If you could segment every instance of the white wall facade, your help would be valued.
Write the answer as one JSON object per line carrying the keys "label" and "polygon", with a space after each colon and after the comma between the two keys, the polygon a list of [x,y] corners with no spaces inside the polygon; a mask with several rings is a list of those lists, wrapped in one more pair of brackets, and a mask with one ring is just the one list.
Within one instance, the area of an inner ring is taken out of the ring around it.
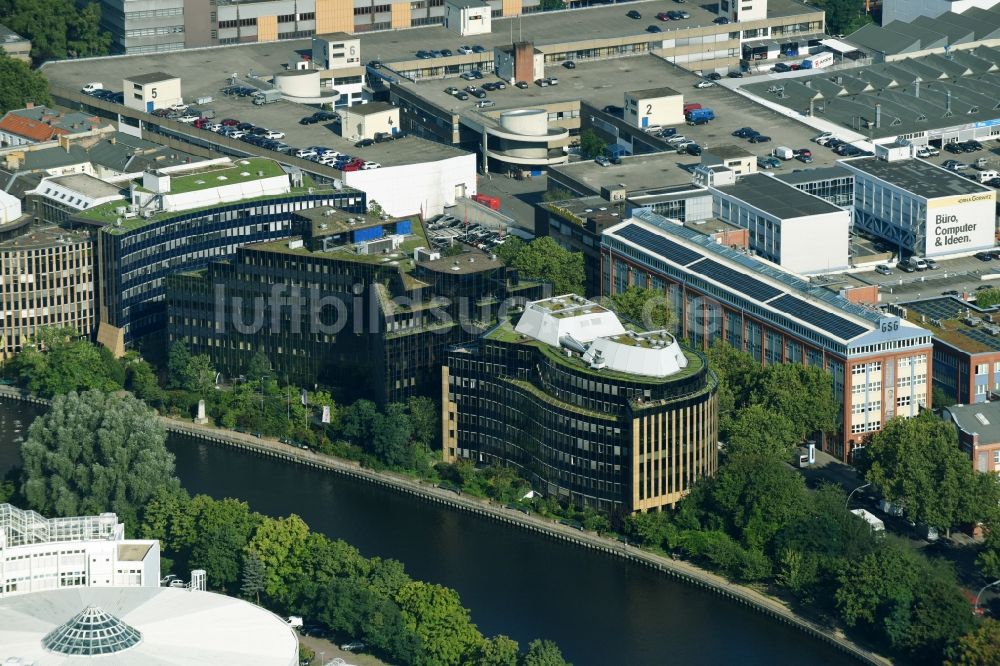
{"label": "white wall facade", "polygon": [[933,18],[949,12],[962,13],[971,8],[976,7],[988,9],[997,4],[998,0],[884,0],[882,4],[882,26],[892,21],[911,21],[921,16],[927,16]]}
{"label": "white wall facade", "polygon": [[624,96],[624,120],[631,125],[638,128],[643,128],[654,125],[666,126],[683,124],[685,120],[683,113],[683,95],[679,94],[652,97],[644,95],[641,90],[637,92],[626,92]]}
{"label": "white wall facade", "polygon": [[959,254],[969,254],[985,248],[992,248],[995,243],[995,192],[985,192],[981,194],[974,194],[932,199],[927,202],[927,225],[925,257]]}
{"label": "white wall facade", "polygon": [[399,107],[395,107],[375,112],[361,113],[354,113],[349,108],[342,111],[342,135],[349,140],[373,139],[377,133],[386,133],[393,134],[399,131]]}
{"label": "white wall facade", "polygon": [[[852,211],[843,209],[805,216],[784,218],[760,209],[722,191],[711,188],[714,203],[713,210],[718,219],[749,230],[749,244],[751,249],[761,257],[795,273],[807,275],[841,271],[849,268],[849,231]],[[723,201],[728,202],[728,206],[718,204]]]}
{"label": "white wall facade", "polygon": [[490,6],[484,2],[479,6],[469,6],[469,3],[463,2],[454,3],[445,1],[445,27],[463,36],[486,34],[491,33],[491,23],[492,11]]}
{"label": "white wall facade", "polygon": [[366,192],[368,201],[376,200],[388,214],[395,216],[403,216],[422,211],[425,217],[442,213],[445,207],[454,205],[458,197],[468,197],[477,193],[476,156],[470,153],[435,161],[343,173],[344,184]]}
{"label": "white wall facade", "polygon": [[172,78],[149,83],[135,83],[128,79],[123,79],[124,106],[141,111],[150,111],[156,109],[165,108],[182,102],[181,85],[181,78]]}

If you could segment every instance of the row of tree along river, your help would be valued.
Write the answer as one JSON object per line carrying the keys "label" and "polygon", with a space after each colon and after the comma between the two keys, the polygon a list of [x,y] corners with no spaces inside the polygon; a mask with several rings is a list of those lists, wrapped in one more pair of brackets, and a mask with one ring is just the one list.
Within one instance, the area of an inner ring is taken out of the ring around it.
{"label": "row of tree along river", "polygon": [[[504,633],[525,644],[538,635],[556,641],[567,659],[578,666],[593,664],[652,665],[680,664],[815,665],[853,663],[850,658],[827,645],[704,590],[684,585],[646,568],[394,492],[381,487],[318,470],[251,455],[172,434],[167,444],[177,457],[177,475],[189,492],[244,499],[254,510],[271,515],[298,514],[314,529],[357,546],[364,555],[394,558],[404,562],[411,576],[455,588],[484,634]],[[19,462],[18,445],[31,421],[43,407],[4,399],[0,403],[0,474]]]}

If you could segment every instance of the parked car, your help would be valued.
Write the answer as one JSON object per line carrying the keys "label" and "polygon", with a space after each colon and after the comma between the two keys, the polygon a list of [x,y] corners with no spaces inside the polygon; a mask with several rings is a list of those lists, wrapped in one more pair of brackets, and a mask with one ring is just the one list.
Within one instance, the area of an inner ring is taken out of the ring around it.
{"label": "parked car", "polygon": [[781,162],[778,158],[771,156],[762,156],[757,158],[758,167],[766,169],[781,168]]}
{"label": "parked car", "polygon": [[299,122],[300,125],[308,125],[318,123],[318,119],[314,116],[308,116],[300,119]]}
{"label": "parked car", "polygon": [[700,156],[703,152],[701,147],[695,143],[691,143],[686,146],[687,154],[694,156]]}
{"label": "parked car", "polygon": [[750,127],[744,127],[736,130],[730,135],[741,138],[748,138],[758,133],[752,128]]}
{"label": "parked car", "polygon": [[626,14],[627,17],[636,20],[640,20],[642,17],[640,12],[636,10],[629,10]]}
{"label": "parked car", "polygon": [[274,130],[268,130],[263,134],[266,138],[274,140],[281,139],[285,138],[285,133],[280,131]]}
{"label": "parked car", "polygon": [[563,63],[563,67],[567,69],[574,69],[577,67],[576,66],[575,62],[571,60],[568,60]]}
{"label": "parked car", "polygon": [[974,256],[981,261],[986,262],[993,260],[993,253],[988,251],[982,251],[975,254]]}
{"label": "parked car", "polygon": [[375,144],[375,141],[372,139],[366,138],[362,139],[353,145],[357,148],[369,147]]}
{"label": "parked car", "polygon": [[657,25],[653,24],[649,24],[651,25],[647,26],[646,31],[650,33],[659,33],[663,32],[662,28],[661,28]]}
{"label": "parked car", "polygon": [[722,76],[717,72],[711,72],[706,75],[705,74],[705,78],[713,81],[717,81],[721,80]]}
{"label": "parked car", "polygon": [[457,52],[460,54],[472,54],[473,50],[471,46],[464,45],[457,48]]}
{"label": "parked car", "polygon": [[317,155],[316,150],[309,148],[303,148],[305,149],[300,149],[295,152],[295,156],[303,159],[313,157]]}
{"label": "parked car", "polygon": [[701,89],[711,87],[717,85],[712,81],[703,79],[698,82],[695,86],[696,88]]}
{"label": "parked car", "polygon": [[892,275],[893,272],[890,266],[885,264],[880,264],[875,267],[875,272],[882,275]]}
{"label": "parked car", "polygon": [[495,102],[491,100],[486,99],[482,99],[476,103],[476,108],[490,108],[495,106]]}
{"label": "parked car", "polygon": [[362,641],[351,641],[340,646],[340,649],[348,652],[360,650],[364,649],[365,645]]}
{"label": "parked car", "polygon": [[730,23],[729,19],[726,17],[719,17],[715,19],[714,18],[713,23],[721,25],[724,25]]}
{"label": "parked car", "polygon": [[809,155],[805,154],[796,154],[795,159],[804,163],[808,164],[813,162],[813,158]]}
{"label": "parked car", "polygon": [[483,46],[479,45],[474,45],[472,48],[474,53],[482,53],[486,52],[486,50]]}
{"label": "parked car", "polygon": [[748,138],[749,143],[765,143],[771,141],[771,137],[764,135],[756,134]]}
{"label": "parked car", "polygon": [[611,164],[610,160],[606,156],[602,155],[598,155],[594,160],[597,164],[603,167],[609,167]]}
{"label": "parked car", "polygon": [[459,89],[453,86],[450,86],[444,90],[445,93],[451,95],[455,95],[458,91],[459,93]]}
{"label": "parked car", "polygon": [[661,21],[666,21],[671,20],[669,14],[666,12],[661,12],[656,14],[656,18]]}
{"label": "parked car", "polygon": [[463,101],[467,100],[469,99],[469,95],[467,93],[463,92],[459,92],[455,94],[456,99]]}
{"label": "parked car", "polygon": [[522,89],[526,89],[530,86],[529,85],[526,81],[518,81],[514,84],[516,88]]}
{"label": "parked car", "polygon": [[730,78],[743,78],[744,74],[740,71],[731,71],[726,75]]}

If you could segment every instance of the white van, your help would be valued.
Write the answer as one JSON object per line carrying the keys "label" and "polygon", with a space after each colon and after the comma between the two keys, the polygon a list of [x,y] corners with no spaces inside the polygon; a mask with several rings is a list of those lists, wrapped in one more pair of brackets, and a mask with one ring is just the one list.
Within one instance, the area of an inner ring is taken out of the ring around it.
{"label": "white van", "polygon": [[783,160],[791,160],[794,156],[794,152],[790,147],[780,146],[773,149],[772,155]]}
{"label": "white van", "polygon": [[81,91],[86,94],[91,94],[95,92],[104,88],[103,83],[99,82],[92,82],[86,84],[82,87]]}
{"label": "white van", "polygon": [[984,183],[993,179],[1000,177],[1000,173],[995,170],[982,170],[977,173],[978,179],[980,183]]}

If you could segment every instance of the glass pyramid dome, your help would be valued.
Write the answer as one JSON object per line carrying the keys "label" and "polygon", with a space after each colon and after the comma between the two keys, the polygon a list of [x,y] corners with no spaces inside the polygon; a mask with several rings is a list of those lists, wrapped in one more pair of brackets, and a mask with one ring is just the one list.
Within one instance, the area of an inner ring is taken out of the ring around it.
{"label": "glass pyramid dome", "polygon": [[118,653],[137,645],[142,641],[142,633],[96,606],[89,606],[46,635],[42,640],[43,647],[52,652],[67,655],[91,656]]}

